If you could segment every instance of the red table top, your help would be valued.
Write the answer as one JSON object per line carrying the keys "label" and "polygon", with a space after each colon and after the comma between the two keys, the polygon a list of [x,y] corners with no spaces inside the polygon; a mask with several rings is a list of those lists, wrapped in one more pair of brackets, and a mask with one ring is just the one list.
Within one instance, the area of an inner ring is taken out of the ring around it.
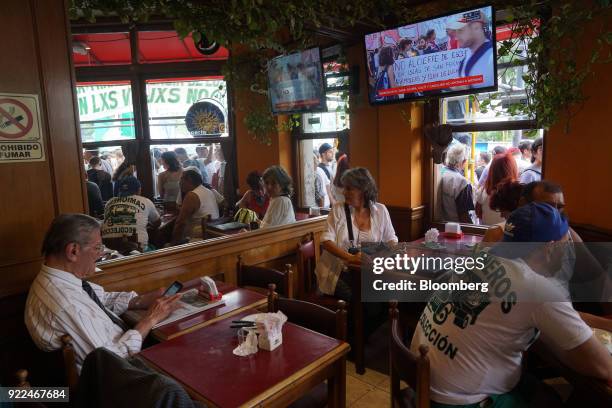
{"label": "red table top", "polygon": [[210,402],[221,407],[237,407],[252,400],[271,388],[340,347],[345,346],[338,350],[341,356],[348,351],[348,345],[340,341],[287,322],[283,327],[283,343],[276,349],[272,351],[259,350],[256,354],[244,357],[235,356],[232,351],[237,345],[237,329],[230,329],[231,322],[258,311],[250,310],[219,321],[206,327],[143,350],[140,355],[167,374]]}
{"label": "red table top", "polygon": [[[218,289],[223,295],[224,304],[184,318],[158,328],[154,330],[154,336],[159,339],[163,340],[170,339],[179,335],[183,332],[196,328],[222,316],[246,308],[250,309],[260,304],[265,304],[267,300],[266,296],[257,292],[229,285],[222,282],[217,282]],[[199,280],[198,279],[185,282],[184,288],[188,289],[192,287],[197,287]]]}

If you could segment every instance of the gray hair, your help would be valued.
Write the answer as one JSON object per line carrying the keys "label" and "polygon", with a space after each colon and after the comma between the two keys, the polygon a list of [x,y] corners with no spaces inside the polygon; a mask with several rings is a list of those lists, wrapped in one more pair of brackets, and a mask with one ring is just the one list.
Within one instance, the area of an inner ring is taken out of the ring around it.
{"label": "gray hair", "polygon": [[264,181],[270,180],[274,182],[280,186],[283,195],[291,196],[293,192],[293,183],[292,179],[288,174],[281,166],[276,165],[267,168],[264,172],[262,177]]}
{"label": "gray hair", "polygon": [[460,167],[466,158],[467,152],[466,146],[458,143],[451,146],[447,153],[446,161],[448,167],[456,168]]}
{"label": "gray hair", "polygon": [[41,251],[44,256],[63,254],[66,246],[71,243],[77,243],[81,245],[87,244],[89,236],[92,232],[100,229],[100,223],[94,218],[88,215],[87,214],[61,214],[54,219],[51,224],[45,235],[42,246]]}
{"label": "gray hair", "polygon": [[365,168],[361,167],[356,167],[346,171],[342,176],[340,180],[343,186],[353,188],[363,192],[364,203],[364,207],[369,208],[369,202],[376,202],[378,198],[378,190],[375,182],[369,171]]}

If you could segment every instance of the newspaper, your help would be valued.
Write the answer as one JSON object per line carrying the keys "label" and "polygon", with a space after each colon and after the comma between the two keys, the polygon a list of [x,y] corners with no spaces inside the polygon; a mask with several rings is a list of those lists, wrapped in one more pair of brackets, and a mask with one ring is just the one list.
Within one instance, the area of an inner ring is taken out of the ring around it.
{"label": "newspaper", "polygon": [[[220,305],[225,303],[223,299],[221,299],[212,301],[199,295],[198,290],[194,288],[185,292],[179,301],[179,308],[175,310],[165,319],[153,326],[154,329],[192,315]],[[135,324],[140,321],[146,312],[146,310],[129,310],[121,316],[130,324]]]}

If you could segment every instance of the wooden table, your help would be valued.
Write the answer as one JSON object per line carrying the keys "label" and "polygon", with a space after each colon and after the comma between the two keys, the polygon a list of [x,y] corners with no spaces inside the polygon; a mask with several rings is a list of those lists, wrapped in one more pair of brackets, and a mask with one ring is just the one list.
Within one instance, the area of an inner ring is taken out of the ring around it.
{"label": "wooden table", "polygon": [[147,364],[175,379],[185,388],[192,398],[202,401],[210,406],[223,407],[250,407],[254,406],[283,407],[298,399],[313,387],[328,379],[329,407],[345,407],[346,377],[345,357],[349,350],[349,344],[287,322],[283,327],[283,343],[273,351],[260,350],[254,355],[243,357],[236,356],[231,352],[237,345],[237,330],[229,328],[231,322],[258,311],[250,310],[213,323],[209,326],[148,348],[139,354]]}
{"label": "wooden table", "polygon": [[[212,324],[227,317],[233,316],[244,311],[256,308],[267,304],[267,297],[257,292],[237,287],[221,282],[216,282],[218,289],[223,295],[224,304],[218,306],[181,319],[176,321],[152,330],[151,335],[157,340],[164,341],[178,337],[201,328]],[[195,279],[184,283],[184,289],[189,289],[199,286],[199,279]]]}
{"label": "wooden table", "polygon": [[588,377],[577,372],[560,361],[549,348],[549,347],[539,339],[528,351],[538,357],[545,365],[553,368],[574,387],[570,400],[576,402],[585,407],[608,407],[612,406],[612,387],[601,380],[594,378]]}

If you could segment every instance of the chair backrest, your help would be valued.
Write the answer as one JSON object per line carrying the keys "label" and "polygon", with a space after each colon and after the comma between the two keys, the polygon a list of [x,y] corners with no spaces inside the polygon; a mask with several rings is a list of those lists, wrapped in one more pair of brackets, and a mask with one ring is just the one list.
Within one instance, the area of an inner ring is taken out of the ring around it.
{"label": "chair backrest", "polygon": [[315,289],[316,283],[315,270],[316,262],[315,243],[311,236],[310,239],[297,245],[297,260],[298,258],[297,266],[300,297],[304,297],[305,294],[311,292]]}
{"label": "chair backrest", "polygon": [[347,318],[346,303],[338,299],[336,312],[316,304],[304,301],[294,299],[280,298],[276,292],[274,284],[268,284],[268,311],[273,313],[279,310],[285,314],[290,322],[328,336],[345,341],[347,334]]}
{"label": "chair backrest", "polygon": [[252,286],[267,289],[269,283],[274,283],[279,292],[284,296],[288,298],[293,298],[293,274],[291,264],[285,264],[284,270],[280,271],[275,269],[263,267],[246,265],[242,262],[242,258],[239,254],[237,265],[237,282],[238,286]]}
{"label": "chair backrest", "polygon": [[206,232],[208,223],[211,222],[211,215],[209,214],[201,218],[201,222],[202,238],[205,239],[206,239]]}
{"label": "chair backrest", "polygon": [[77,386],[79,377],[76,364],[76,359],[72,343],[72,338],[66,334],[61,337],[62,346],[61,350],[64,368],[64,371],[67,384],[71,393],[75,391]]}
{"label": "chair backrest", "polygon": [[399,313],[397,307],[397,302],[391,302],[389,312],[391,322],[389,355],[390,363],[391,402],[392,407],[401,406],[403,398],[400,393],[400,380],[405,381],[411,388],[414,392],[414,397],[413,406],[417,408],[429,408],[430,404],[430,363],[427,355],[428,351],[428,345],[419,345],[419,355],[415,354],[403,344],[399,321]]}
{"label": "chair backrest", "polygon": [[143,249],[138,241],[138,235],[135,233],[129,236],[125,235],[121,237],[111,238],[103,238],[103,244],[107,247],[111,249],[116,250],[123,255],[127,255],[134,250],[142,251]]}

